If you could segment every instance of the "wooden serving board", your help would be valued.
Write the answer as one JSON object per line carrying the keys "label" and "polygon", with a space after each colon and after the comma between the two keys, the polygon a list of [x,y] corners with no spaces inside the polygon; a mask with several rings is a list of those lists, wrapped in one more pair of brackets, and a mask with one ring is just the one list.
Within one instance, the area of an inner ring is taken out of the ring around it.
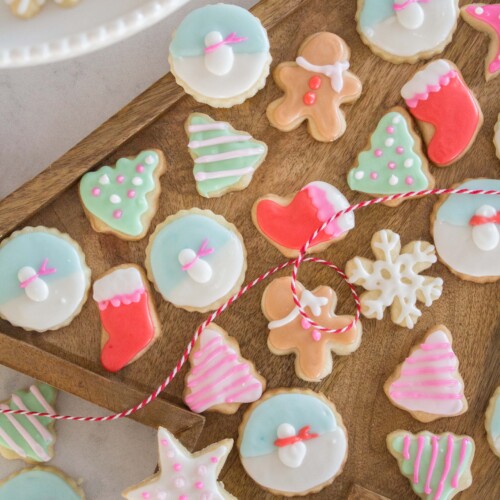
{"label": "wooden serving board", "polygon": [[[37,177],[0,203],[0,237],[4,237],[17,227],[42,224],[64,230],[81,244],[95,277],[114,265],[129,262],[143,264],[148,237],[134,244],[93,232],[81,208],[75,183],[85,171],[152,147],[165,151],[169,169],[162,179],[160,206],[150,230],[169,215],[191,207],[211,209],[236,225],[243,235],[249,255],[247,281],[286,259],[261,237],[249,218],[254,199],[267,193],[291,194],[313,180],[324,180],[337,186],[353,203],[367,198],[348,189],[345,177],[384,111],[401,103],[400,89],[420,65],[392,65],[374,56],[357,35],[354,21],[356,2],[313,0],[266,0],[252,9],[268,29],[274,63],[293,60],[303,38],[318,31],[333,31],[345,39],[351,48],[351,68],[364,82],[363,98],[346,108],[348,125],[344,137],[332,144],[315,143],[303,127],[286,134],[272,128],[265,117],[266,106],[281,94],[270,77],[265,89],[244,104],[228,110],[211,109],[186,96],[168,74]],[[335,403],[349,432],[349,456],[343,474],[314,498],[346,499],[353,483],[364,486],[353,496],[363,498],[363,490],[394,499],[413,498],[411,488],[385,447],[385,436],[395,429],[445,431],[471,435],[476,441],[476,456],[472,469],[474,483],[460,498],[469,499],[500,498],[500,463],[489,449],[484,432],[484,413],[489,398],[500,381],[498,357],[499,343],[498,286],[463,282],[438,262],[427,274],[444,277],[443,296],[424,312],[414,331],[401,328],[388,321],[363,320],[364,333],[360,349],[351,356],[335,358],[333,374],[319,384],[308,384],[295,377],[292,357],[274,357],[267,349],[267,322],[260,312],[260,300],[265,284],[245,295],[217,323],[238,339],[243,355],[255,362],[270,387],[307,387],[326,393]],[[164,330],[163,337],[137,362],[112,376],[100,366],[100,327],[97,308],[91,299],[70,326],[54,333],[27,333],[0,321],[0,362],[109,408],[121,411],[151,392],[175,364],[203,315],[181,311],[155,296]],[[424,425],[392,406],[382,391],[383,383],[427,329],[440,322],[451,329],[470,408],[464,415]],[[192,111],[203,112],[249,132],[269,145],[269,155],[247,190],[210,200],[197,196],[183,123]],[[459,20],[458,31],[443,56],[455,62],[478,97],[485,116],[484,125],[470,152],[451,168],[431,168],[438,187],[445,187],[469,177],[498,177],[499,165],[492,142],[494,124],[499,111],[500,78],[486,84],[483,78],[483,59],[487,51],[488,38]],[[356,228],[340,243],[332,246],[321,255],[342,267],[355,254],[372,258],[369,242],[375,230],[390,229],[400,233],[403,244],[416,239],[431,240],[428,220],[436,197],[405,202],[400,208],[372,207],[356,213]],[[184,371],[167,389],[159,402],[137,414],[135,418],[152,425],[164,424],[193,446],[205,420],[183,409],[181,399]],[[240,499],[271,498],[246,475],[234,450],[221,476],[228,490]],[[338,292],[338,313],[353,313],[354,307],[348,288],[324,267],[305,264],[300,279],[308,287],[329,283]],[[231,417],[208,413],[197,449],[228,436],[235,438],[244,408]]]}

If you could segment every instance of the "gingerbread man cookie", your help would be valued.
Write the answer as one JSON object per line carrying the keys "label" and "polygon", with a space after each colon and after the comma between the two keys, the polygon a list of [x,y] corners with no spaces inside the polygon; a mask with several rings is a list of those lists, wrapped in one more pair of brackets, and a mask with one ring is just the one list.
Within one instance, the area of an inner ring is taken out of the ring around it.
{"label": "gingerbread man cookie", "polygon": [[[269,322],[268,348],[276,355],[284,355],[292,353],[296,355],[295,368],[297,376],[303,380],[318,382],[332,372],[333,365],[330,351],[334,352],[339,355],[346,355],[355,351],[360,345],[362,333],[362,327],[360,322],[344,333],[330,333],[322,332],[312,327],[306,319],[301,316],[293,300],[290,277],[283,277],[274,280],[266,289],[262,298],[262,310]],[[297,289],[300,301],[306,311],[317,323],[330,329],[340,329],[350,324],[355,319],[351,316],[338,316],[334,313],[337,302],[336,293],[329,286],[321,286],[312,291],[306,290],[301,283],[297,281]]]}
{"label": "gingerbread man cookie", "polygon": [[341,104],[355,101],[360,97],[362,89],[361,81],[352,73],[348,71],[350,51],[344,40],[330,32],[319,32],[308,37],[299,48],[297,59],[293,62],[284,62],[277,67],[274,73],[275,82],[286,94],[270,104],[267,109],[267,115],[271,125],[283,131],[291,131],[298,127],[304,120],[308,120],[308,131],[317,141],[330,142],[342,136],[346,128],[345,115],[340,109]]}

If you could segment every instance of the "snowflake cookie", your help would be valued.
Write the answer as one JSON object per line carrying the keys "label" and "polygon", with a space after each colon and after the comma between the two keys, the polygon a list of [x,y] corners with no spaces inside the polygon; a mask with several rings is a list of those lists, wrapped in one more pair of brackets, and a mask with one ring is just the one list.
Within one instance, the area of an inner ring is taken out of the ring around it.
{"label": "snowflake cookie", "polygon": [[419,273],[430,267],[437,259],[434,248],[430,243],[422,241],[411,242],[401,249],[400,236],[389,230],[381,230],[374,234],[371,243],[372,250],[377,260],[373,261],[358,256],[346,263],[346,273],[350,282],[363,286],[368,291],[361,295],[361,311],[364,316],[381,320],[386,308],[391,307],[391,320],[398,325],[412,329],[421,315],[421,311],[416,306],[417,301],[424,302],[426,306],[430,306],[432,302],[441,296],[443,283],[442,279],[429,276],[420,276]]}

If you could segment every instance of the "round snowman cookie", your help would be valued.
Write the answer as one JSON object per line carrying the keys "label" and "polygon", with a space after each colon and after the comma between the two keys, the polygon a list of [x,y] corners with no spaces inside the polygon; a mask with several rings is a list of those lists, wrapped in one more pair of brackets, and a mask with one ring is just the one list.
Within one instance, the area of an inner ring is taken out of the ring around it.
{"label": "round snowman cookie", "polygon": [[216,309],[238,290],[244,280],[246,269],[246,251],[242,237],[234,225],[227,222],[225,218],[210,211],[195,208],[188,210],[182,210],[168,218],[158,226],[150,239],[146,252],[146,265],[148,276],[164,299],[176,306],[191,311],[205,312]]}
{"label": "round snowman cookie", "polygon": [[57,230],[41,227],[27,227],[14,233],[0,244],[0,316],[15,326],[40,332],[55,330],[70,323],[74,317],[78,315],[86,299],[90,283],[90,271],[85,262],[85,257],[79,245],[67,235]]}
{"label": "round snowman cookie", "polygon": [[358,0],[357,21],[357,29],[363,41],[377,55],[393,63],[414,62],[420,59],[427,59],[441,52],[451,40],[456,27],[459,14],[458,0]]}
{"label": "round snowman cookie", "polygon": [[[448,195],[437,202],[431,216],[432,231],[436,249],[440,260],[455,274],[465,280],[481,283],[494,282],[500,278],[500,196],[486,195]],[[467,180],[453,187],[457,188],[489,190],[500,190],[500,180],[479,178]]]}
{"label": "round snowman cookie", "polygon": [[216,107],[230,107],[243,102],[264,87],[272,58],[269,51],[269,42],[266,31],[259,20],[245,9],[238,6],[220,3],[215,5],[209,5],[196,9],[187,15],[175,32],[169,50],[170,69],[179,84],[198,101]]}
{"label": "round snowman cookie", "polygon": [[305,389],[277,389],[266,393],[261,400],[253,404],[246,412],[239,429],[238,449],[243,466],[252,479],[263,488],[277,495],[292,496],[307,495],[321,490],[330,484],[341,473],[347,457],[347,433],[341,418],[332,402],[322,394]]}

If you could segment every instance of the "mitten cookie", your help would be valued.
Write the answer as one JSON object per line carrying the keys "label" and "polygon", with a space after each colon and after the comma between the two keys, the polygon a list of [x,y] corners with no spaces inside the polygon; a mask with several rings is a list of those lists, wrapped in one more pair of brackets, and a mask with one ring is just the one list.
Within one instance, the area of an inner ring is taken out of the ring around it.
{"label": "mitten cookie", "polygon": [[[401,108],[395,107],[383,116],[371,138],[369,147],[358,155],[357,164],[348,174],[348,183],[350,188],[356,191],[364,192],[376,197],[387,195],[427,189],[434,187],[434,179],[428,169],[428,163],[422,151],[420,138],[414,132],[410,116]],[[405,200],[401,199],[384,203],[389,206],[397,206]]]}
{"label": "mitten cookie", "polygon": [[357,257],[347,262],[345,271],[350,283],[362,285],[367,291],[360,296],[362,314],[369,318],[382,319],[386,308],[390,307],[391,319],[394,323],[412,330],[422,313],[416,306],[418,300],[422,302],[428,307],[441,296],[443,283],[442,279],[429,276],[420,276],[420,272],[432,266],[437,260],[433,246],[426,241],[414,241],[402,248],[399,235],[389,230],[382,230],[374,234],[371,241],[371,248],[377,260],[373,261],[366,258]]}
{"label": "mitten cookie", "polygon": [[[258,199],[254,204],[252,210],[252,220],[261,234],[284,255],[288,257],[298,257],[299,251],[319,227],[333,215],[349,206],[349,202],[339,190],[326,182],[316,181],[308,184],[297,193],[289,197],[283,197],[271,194]],[[330,223],[313,241],[309,248],[307,253],[320,252],[334,242],[342,239],[354,226],[354,214],[350,212],[341,216]]]}
{"label": "mitten cookie", "polygon": [[439,418],[459,415],[467,411],[468,405],[464,393],[464,385],[463,380],[458,370],[459,361],[452,349],[452,336],[448,329],[441,324],[432,328],[426,335],[422,343],[413,348],[409,355],[402,364],[397,367],[394,373],[384,384],[384,391],[394,405],[409,412],[416,419],[424,423],[433,421]]}
{"label": "mitten cookie", "polygon": [[448,166],[460,159],[472,145],[483,122],[483,117],[479,104],[472,92],[468,87],[457,67],[448,60],[440,59],[427,64],[422,70],[418,71],[402,89],[401,94],[409,108],[411,114],[417,119],[427,146],[427,154],[430,160],[438,166]]}
{"label": "mitten cookie", "polygon": [[500,458],[500,385],[491,398],[485,416],[485,425],[487,434],[488,442],[492,451]]}
{"label": "mitten cookie", "polygon": [[290,131],[296,129],[303,121],[308,120],[308,132],[318,141],[327,142],[336,140],[345,132],[346,126],[344,113],[340,109],[341,104],[355,101],[360,97],[362,89],[361,81],[352,73],[348,71],[350,51],[344,40],[332,33],[320,32],[308,37],[299,48],[297,59],[293,62],[280,63],[273,73],[277,86],[284,91],[285,95],[268,105],[267,114],[270,124],[282,131]]}
{"label": "mitten cookie", "polygon": [[232,439],[225,439],[209,446],[198,452],[191,453],[165,428],[159,426],[158,435],[159,463],[160,471],[139,484],[129,488],[122,493],[123,497],[129,500],[178,499],[187,500],[195,498],[221,500],[236,500],[234,496],[227,492],[222,484],[217,479],[234,443]]}
{"label": "mitten cookie", "polygon": [[[435,204],[431,217],[431,230],[438,255],[441,261],[455,274],[465,280],[481,283],[494,282],[500,278],[500,197],[484,195],[445,195]],[[500,190],[500,180],[494,179],[470,179],[453,187],[459,189]]]}
{"label": "mitten cookie", "polygon": [[451,40],[456,27],[459,13],[458,0],[358,0],[358,8],[356,18],[358,31],[364,43],[377,55],[393,63],[414,62],[420,59],[427,59],[443,51]]}
{"label": "mitten cookie", "polygon": [[387,435],[387,446],[389,451],[397,460],[401,473],[409,479],[413,491],[421,498],[425,500],[450,500],[458,493],[470,487],[472,482],[471,467],[475,450],[475,444],[472,438],[465,436],[458,436],[449,432],[438,435],[425,431],[419,433],[415,435],[403,430],[399,430]]}
{"label": "mitten cookie", "polygon": [[[361,343],[362,327],[359,321],[355,326],[343,333],[326,333],[313,328],[300,314],[293,300],[290,277],[276,278],[265,290],[262,299],[262,310],[269,323],[268,348],[275,354],[280,355],[295,354],[295,371],[298,377],[304,380],[318,382],[331,373],[333,366],[331,352],[341,355],[346,355],[355,351]],[[312,291],[305,289],[303,285],[297,281],[296,286],[300,302],[310,316],[319,324],[330,329],[341,329],[353,322],[354,316],[336,316],[335,311],[337,303],[337,297],[334,291],[328,286],[321,286]]]}
{"label": "mitten cookie", "polygon": [[204,114],[198,113],[192,113],[186,122],[185,129],[189,138],[188,149],[194,161],[194,175],[198,192],[202,196],[208,198],[221,196],[229,192],[245,189],[251,181],[254,173],[267,157],[267,145],[263,142],[256,140],[248,133],[235,130],[229,123],[216,121]]}
{"label": "mitten cookie", "polygon": [[276,495],[293,496],[308,495],[319,491],[331,484],[342,471],[347,455],[347,433],[340,416],[333,403],[322,394],[305,389],[276,389],[265,394],[261,400],[253,404],[245,413],[239,428],[238,447],[242,464],[247,473],[258,485]]}
{"label": "mitten cookie", "polygon": [[115,167],[105,166],[96,171],[85,174],[80,181],[79,193],[86,214],[94,230],[98,232],[113,234],[121,239],[133,241],[141,239],[145,236],[158,207],[158,201],[161,190],[159,179],[166,169],[165,159],[161,150],[148,150],[142,152],[134,158],[122,158],[118,160]]}

